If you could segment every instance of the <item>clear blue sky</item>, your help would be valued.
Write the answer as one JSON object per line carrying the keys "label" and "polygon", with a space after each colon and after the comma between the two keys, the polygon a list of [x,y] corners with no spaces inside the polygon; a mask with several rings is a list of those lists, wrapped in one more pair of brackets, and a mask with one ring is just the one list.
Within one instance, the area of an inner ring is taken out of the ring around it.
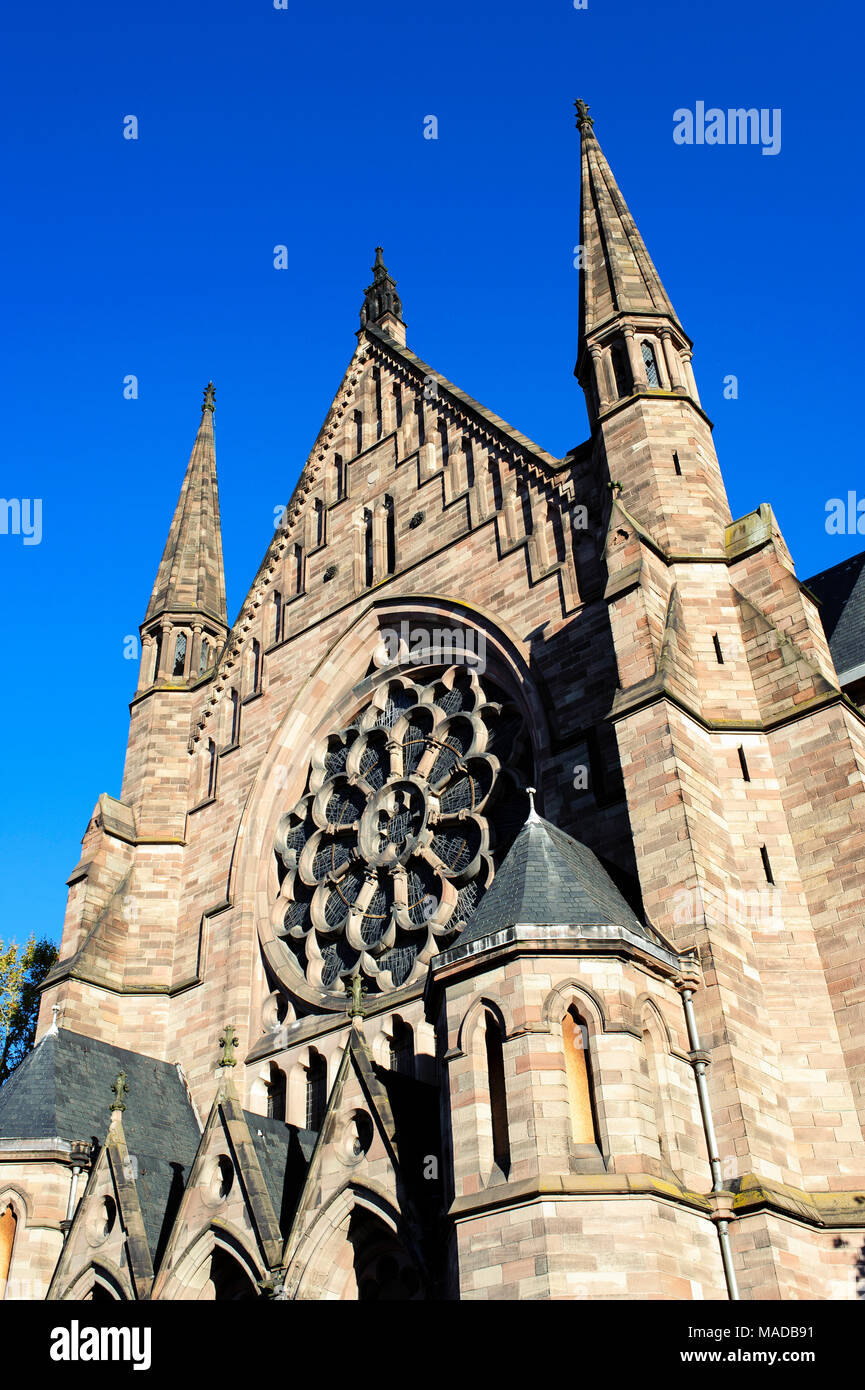
{"label": "clear blue sky", "polygon": [[[286,11],[267,0],[150,0],[144,5],[10,2],[2,19],[3,188],[2,496],[43,499],[42,543],[0,534],[4,645],[0,937],[60,933],[68,877],[98,793],[119,794],[135,667],[122,653],[142,618],[197,424],[203,384],[215,379],[217,446],[230,617],[237,611],[350,356],[376,243],[397,279],[413,350],[556,455],[587,436],[583,401],[572,375],[577,333],[578,145],[571,104],[578,95],[590,102],[597,132],[695,349],[695,367],[736,516],[767,500],[774,506],[803,578],[864,548],[863,537],[826,535],[826,499],[865,487],[856,406],[861,397],[861,8],[854,6],[731,0],[724,5],[596,0],[578,12],[570,0],[438,0],[434,5],[290,0]],[[706,106],[782,109],[782,151],[772,158],[756,148],[673,144],[673,110]],[[290,270],[273,269],[273,245],[289,246]],[[724,375],[738,376],[739,400],[722,399]],[[123,116],[139,118],[139,140],[123,140]],[[139,399],[123,400],[125,375],[139,377]],[[439,118],[439,140],[423,139],[424,116]]]}

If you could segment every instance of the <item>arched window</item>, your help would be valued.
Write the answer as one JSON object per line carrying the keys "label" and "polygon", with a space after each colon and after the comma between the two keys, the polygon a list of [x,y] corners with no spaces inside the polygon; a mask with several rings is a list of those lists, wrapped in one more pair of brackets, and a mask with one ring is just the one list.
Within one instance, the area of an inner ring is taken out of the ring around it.
{"label": "arched window", "polygon": [[234,747],[239,743],[240,725],[240,700],[238,691],[232,687],[230,694],[230,737],[229,746]]}
{"label": "arched window", "polygon": [[12,1255],[17,1226],[17,1218],[12,1205],[8,1204],[0,1214],[0,1301],[4,1298],[11,1265]]}
{"label": "arched window", "polygon": [[510,1168],[510,1153],[507,1105],[502,1038],[498,1022],[492,1014],[487,1012],[485,1022],[485,1043],[490,1101],[494,1161],[506,1177]]}
{"label": "arched window", "polygon": [[466,478],[466,485],[470,488],[474,487],[475,483],[475,471],[473,450],[471,442],[468,438],[464,438],[463,443],[463,450],[465,458]]}
{"label": "arched window", "polygon": [[261,675],[262,671],[261,660],[261,650],[260,645],[257,639],[253,639],[251,643],[250,672],[252,692],[259,692],[261,685]]}
{"label": "arched window", "polygon": [[325,1111],[327,1099],[327,1074],[325,1058],[313,1049],[307,1071],[306,1098],[306,1130],[320,1131]]}
{"label": "arched window", "polygon": [[400,383],[395,383],[393,387],[394,406],[395,414],[395,424],[398,429],[402,424],[403,415],[402,400],[402,391]]}
{"label": "arched window", "polygon": [[182,632],[177,635],[175,645],[174,660],[172,674],[173,677],[183,677],[185,671],[187,644],[187,635]]}
{"label": "arched window", "polygon": [[587,1026],[573,1007],[564,1016],[562,1028],[571,1124],[571,1133],[574,1143],[598,1145],[597,1130],[595,1119],[592,1082],[588,1047],[589,1039]]}
{"label": "arched window", "polygon": [[355,448],[356,454],[361,454],[363,447],[363,416],[361,410],[354,410],[355,441]]}
{"label": "arched window", "polygon": [[315,547],[321,547],[325,542],[325,512],[324,505],[321,499],[316,498],[314,502],[314,519]]}
{"label": "arched window", "polygon": [[391,1071],[404,1075],[411,1075],[413,1068],[413,1035],[411,1027],[396,1017],[393,1022],[393,1028],[389,1046],[389,1063]]}
{"label": "arched window", "polygon": [[641,345],[641,352],[646,371],[649,387],[658,387],[661,385],[656,356],[653,346],[647,341],[643,341]]}
{"label": "arched window", "polygon": [[284,1072],[275,1064],[271,1062],[269,1079],[266,1084],[267,1100],[267,1116],[271,1118],[284,1121],[286,1117],[286,1077]]}
{"label": "arched window", "polygon": [[615,342],[611,349],[611,359],[618,397],[625,397],[631,394],[631,378],[625,348],[621,342]]}
{"label": "arched window", "polygon": [[304,573],[303,550],[299,544],[295,544],[293,554],[295,574],[295,593],[300,595],[303,591]]}
{"label": "arched window", "polygon": [[335,501],[341,501],[345,495],[345,474],[343,458],[340,454],[336,454],[334,459],[335,481]]}
{"label": "arched window", "polygon": [[440,421],[438,427],[440,442],[442,465],[446,468],[449,458],[449,450],[448,429],[445,421]]}
{"label": "arched window", "polygon": [[422,447],[425,443],[425,428],[424,405],[422,398],[418,397],[415,402],[415,411],[417,419],[418,445]]}
{"label": "arched window", "polygon": [[279,591],[275,591],[273,595],[273,640],[274,644],[279,643],[282,636],[283,608],[283,602],[282,595]]}
{"label": "arched window", "polygon": [[376,428],[376,438],[381,438],[383,425],[382,418],[382,392],[381,373],[380,368],[376,367],[373,372],[375,396]]}
{"label": "arched window", "polygon": [[489,454],[488,459],[489,472],[493,490],[494,506],[497,512],[502,509],[503,503],[503,495],[500,469],[498,460]]}
{"label": "arched window", "polygon": [[160,673],[160,665],[162,649],[162,634],[160,629],[155,634],[153,646],[154,654],[151,682],[155,682],[158,678]]}

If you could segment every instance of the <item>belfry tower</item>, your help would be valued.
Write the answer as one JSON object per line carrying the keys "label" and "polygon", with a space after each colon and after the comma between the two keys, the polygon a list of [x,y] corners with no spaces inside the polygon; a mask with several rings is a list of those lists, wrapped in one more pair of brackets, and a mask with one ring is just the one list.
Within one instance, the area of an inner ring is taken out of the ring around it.
{"label": "belfry tower", "polygon": [[[578,379],[587,399],[591,437],[557,459],[465,393],[409,349],[398,287],[378,247],[353,355],[233,626],[227,624],[213,436],[212,383],[148,609],[121,797],[100,796],[72,876],[60,960],[46,983],[37,1045],[0,1092],[0,1285],[9,1297],[152,1299],[838,1299],[860,1294],[865,1215],[865,1005],[859,980],[865,922],[865,720],[836,673],[814,595],[799,580],[769,504],[732,520],[685,333],[601,150],[586,103],[577,102],[582,187]],[[858,669],[845,620],[845,662]]]}

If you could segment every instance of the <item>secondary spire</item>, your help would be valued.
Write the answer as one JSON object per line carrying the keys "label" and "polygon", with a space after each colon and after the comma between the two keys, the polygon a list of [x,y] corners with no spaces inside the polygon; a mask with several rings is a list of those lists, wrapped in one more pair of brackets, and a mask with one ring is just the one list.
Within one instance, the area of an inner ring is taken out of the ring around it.
{"label": "secondary spire", "polygon": [[361,330],[368,325],[373,325],[405,345],[405,326],[402,319],[402,308],[401,301],[396,289],[396,282],[383,263],[383,248],[379,246],[375,250],[375,261],[372,268],[373,282],[365,289],[365,298],[360,313]]}

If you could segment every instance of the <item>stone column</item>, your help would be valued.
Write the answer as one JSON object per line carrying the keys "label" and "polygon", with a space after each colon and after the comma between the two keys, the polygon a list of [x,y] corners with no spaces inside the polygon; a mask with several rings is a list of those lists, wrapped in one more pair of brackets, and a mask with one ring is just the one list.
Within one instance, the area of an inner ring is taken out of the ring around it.
{"label": "stone column", "polygon": [[599,411],[604,412],[610,404],[610,398],[604,360],[604,355],[600,345],[594,344],[589,348],[596,387]]}
{"label": "stone column", "polygon": [[631,369],[634,391],[648,391],[649,388],[645,365],[640,351],[635,340],[633,327],[626,326],[623,331]]}
{"label": "stone column", "polygon": [[700,399],[694,375],[691,364],[691,351],[685,350],[682,354],[682,358],[684,366],[684,370],[690,393],[695,401],[700,405]]}

